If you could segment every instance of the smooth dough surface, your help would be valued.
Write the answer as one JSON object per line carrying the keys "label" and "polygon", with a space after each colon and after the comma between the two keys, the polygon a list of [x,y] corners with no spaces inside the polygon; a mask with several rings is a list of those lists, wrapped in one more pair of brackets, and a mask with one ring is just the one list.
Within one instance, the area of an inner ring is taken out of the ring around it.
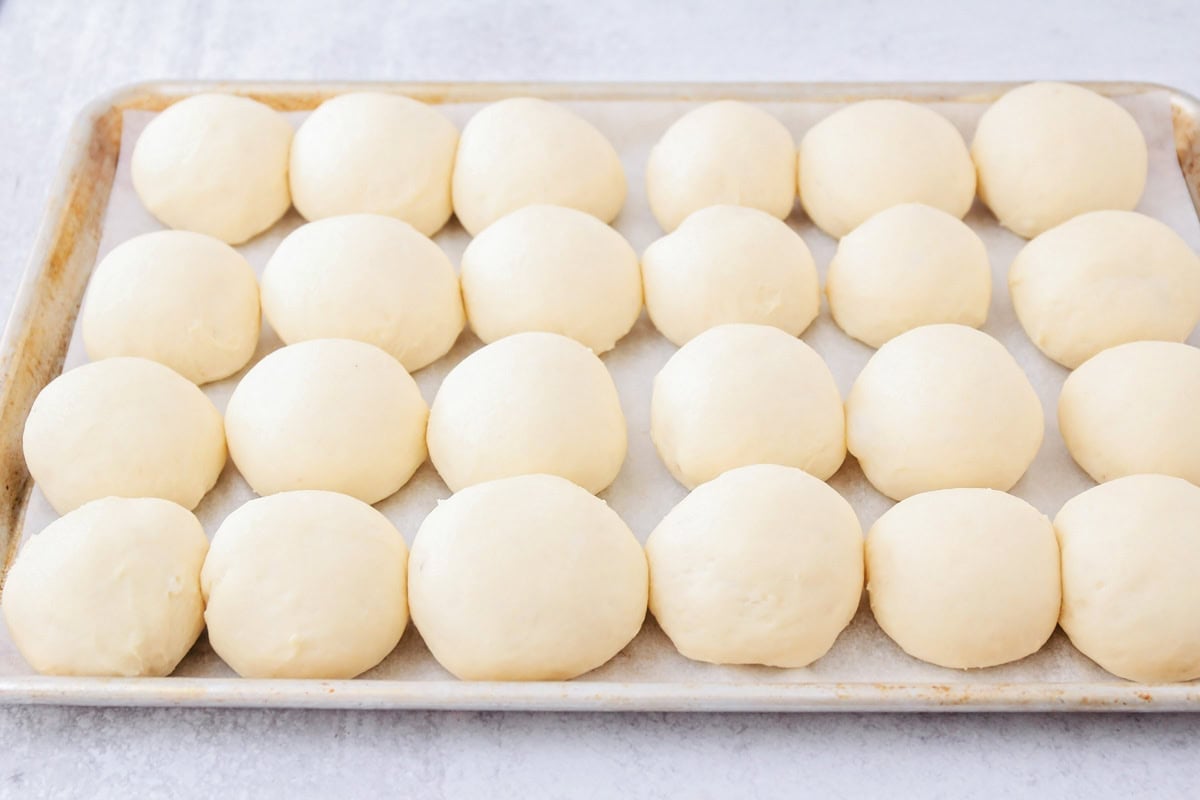
{"label": "smooth dough surface", "polygon": [[1164,223],[1132,211],[1098,211],[1079,216],[1036,237],[1020,251],[1010,267],[1009,284],[1016,316],[1035,345],[1049,358],[1073,369],[1100,351],[1124,343],[1141,340],[1184,341],[1200,320],[1200,258],[1177,233]]}
{"label": "smooth dough surface", "polygon": [[168,227],[206,234],[237,245],[270,228],[289,209],[288,165],[293,129],[284,117],[271,108],[249,98],[219,94],[197,94],[173,104],[146,125],[133,150],[131,169],[134,188],[147,210]]}
{"label": "smooth dough surface", "polygon": [[802,139],[799,148],[799,195],[805,212],[820,229],[839,239],[879,211],[903,203],[920,203],[938,208],[961,219],[974,201],[976,178],[969,151],[959,131],[950,121],[926,106],[900,100],[882,99],[858,102],[837,111],[813,126]]}
{"label": "smooth dough surface", "polygon": [[1063,606],[1060,624],[1076,648],[1111,673],[1130,680],[1152,683],[1200,679],[1200,562],[1200,488],[1181,479],[1162,475],[1138,475],[1119,478],[1091,489],[1066,502],[1054,520],[1062,555]]}
{"label": "smooth dough surface", "polygon": [[910,655],[941,666],[960,669],[989,667],[1021,659],[1039,650],[1055,630],[1061,603],[1058,548],[1051,522],[1027,502],[1009,494],[988,489],[959,488],[934,491],[910,497],[886,512],[870,529],[866,542],[868,593],[873,613],[882,630]]}
{"label": "smooth dough surface", "polygon": [[377,214],[355,214],[325,219],[298,227],[281,242],[263,270],[261,303],[268,322],[286,344],[314,339],[343,338],[366,342],[386,350],[411,372],[430,364],[450,350],[462,330],[465,320],[458,280],[452,263],[438,245],[405,222]]}
{"label": "smooth dough surface", "polygon": [[25,425],[22,448],[29,471],[53,508],[62,515],[87,502],[108,496],[165,498],[192,510],[216,482],[227,458],[221,414],[197,386],[162,364],[142,358],[116,357],[84,365],[64,373],[45,387],[35,399]]}
{"label": "smooth dough surface", "polygon": [[472,117],[463,130],[456,157],[452,185],[454,211],[464,228],[473,236],[509,212],[528,205],[542,203],[571,207],[588,213],[607,223],[616,217],[625,201],[626,179],[618,154],[609,140],[590,123],[562,105],[527,97],[506,99],[487,106]]}
{"label": "smooth dough surface", "polygon": [[402,535],[379,511],[356,499],[333,491],[292,491],[252,500],[229,514],[216,532],[201,576],[209,641],[218,655],[242,677],[350,679],[380,663],[395,647],[409,622],[406,589],[407,549]]}
{"label": "smooth dough surface", "polygon": [[430,106],[405,96],[378,92],[353,92],[327,100],[307,117],[296,133],[291,147],[289,180],[293,202],[300,214],[310,221],[339,215],[365,213],[387,215],[404,221],[429,237],[438,231],[451,216],[451,179],[459,135],[453,123]]}
{"label": "smooth dough surface", "polygon": [[734,469],[698,487],[670,511],[649,537],[645,546],[651,574],[650,610],[678,650],[688,658],[720,664],[760,664],[779,667],[803,667],[824,655],[857,612],[864,580],[862,531],[852,508],[832,487],[796,468],[763,464]]}
{"label": "smooth dough surface", "polygon": [[209,545],[203,529],[193,514],[176,504],[163,499],[110,497],[92,501],[56,520],[25,543],[7,575],[3,596],[3,610],[10,634],[25,660],[39,673],[53,675],[136,677],[169,675],[192,647],[204,626],[199,575]]}
{"label": "smooth dough surface", "polygon": [[937,208],[918,204],[901,204],[875,214],[841,239],[827,273],[826,292],[834,321],[850,336],[876,348],[903,332],[926,324],[954,323],[980,328],[987,318],[991,295],[991,272],[987,251],[980,237],[958,218]]}
{"label": "smooth dough surface", "polygon": [[606,503],[565,479],[548,475],[525,475],[480,484],[460,491],[441,503],[425,518],[415,539],[409,566],[409,598],[413,621],[433,655],[444,668],[463,680],[568,680],[601,666],[628,644],[641,629],[647,608],[648,581],[645,554],[629,528]]}
{"label": "smooth dough surface", "polygon": [[556,334],[532,332],[506,337],[471,354],[450,371],[439,388],[429,415],[428,444],[431,461],[448,487],[455,492],[473,484],[517,475],[543,473],[562,476],[595,494],[613,482],[625,458],[627,446],[626,426],[615,384],[603,362],[577,341]]}
{"label": "smooth dough surface", "polygon": [[231,458],[245,479],[259,496],[304,489],[337,491],[371,504],[388,497],[404,485],[426,458],[425,435],[428,409],[414,380],[395,359],[373,345],[344,339],[321,339],[290,345],[268,354],[245,375],[228,401],[225,420]]}
{"label": "smooth dough surface", "polygon": [[608,351],[634,326],[642,307],[642,285],[638,255],[620,233],[585,212],[560,206],[532,205],[514,211],[489,226],[470,242],[462,256],[461,275],[463,298],[472,330],[485,344],[520,332],[541,331],[562,334],[582,343],[597,354]]}
{"label": "smooth dough surface", "polygon": [[117,356],[138,356],[162,363],[199,385],[235,374],[250,360],[258,342],[260,327],[259,287],[253,270],[242,254],[216,238],[187,231],[160,231],[140,235],[117,246],[97,265],[91,277],[81,316],[82,335],[89,358],[96,360]]}
{"label": "smooth dough surface", "polygon": [[1028,378],[1002,344],[986,334],[964,325],[927,325],[897,336],[879,349],[863,369],[846,398],[847,450],[856,456],[868,480],[880,492],[896,500],[935,489],[976,487],[1008,491],[1021,477],[1032,462],[1042,442],[1044,427],[1041,404]]}
{"label": "smooth dough surface", "polygon": [[756,208],[783,220],[791,213],[796,198],[796,148],[790,132],[778,119],[753,105],[733,100],[723,100],[707,104],[688,112],[673,123],[651,150],[646,168],[646,190],[651,210],[662,228],[670,233],[691,213],[708,206],[729,204]]}
{"label": "smooth dough surface", "polygon": [[642,267],[647,312],[657,329],[674,344],[681,345],[708,328],[727,323],[752,323],[772,325],[794,336],[804,331],[818,315],[820,303],[819,279],[811,253],[802,238],[783,222],[757,209],[725,205],[705,208],[689,216],[676,230],[651,244],[643,254]]}
{"label": "smooth dough surface", "polygon": [[1083,87],[1057,82],[1036,82],[1013,89],[1000,98],[980,118],[970,150],[978,172],[979,196],[1005,227],[1029,239],[1078,215],[1100,209],[1131,210],[1137,205],[1144,189],[1148,168],[1147,142],[1132,115],[1115,102]]}
{"label": "smooth dough surface", "polygon": [[732,324],[709,329],[680,348],[655,377],[651,405],[651,437],[664,463],[675,478],[690,489],[728,470],[752,464],[777,464],[800,468],[824,481],[835,473],[845,458],[845,419],[841,397],[831,372],[819,354],[802,341],[771,326]]}

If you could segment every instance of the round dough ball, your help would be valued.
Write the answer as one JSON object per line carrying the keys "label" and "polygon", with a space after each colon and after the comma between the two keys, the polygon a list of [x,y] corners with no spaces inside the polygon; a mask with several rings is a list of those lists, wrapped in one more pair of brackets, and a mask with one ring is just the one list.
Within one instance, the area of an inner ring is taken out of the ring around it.
{"label": "round dough ball", "polygon": [[647,539],[646,550],[651,576],[650,611],[676,647],[687,658],[719,664],[760,664],[779,667],[803,667],[824,655],[854,616],[860,601],[864,576],[862,531],[852,507],[827,484],[796,468],[763,464],[734,469],[695,489],[668,513]]}
{"label": "round dough ball", "polygon": [[1066,502],[1053,522],[1061,547],[1063,604],[1060,624],[1076,648],[1106,670],[1125,679],[1153,683],[1200,679],[1200,564],[1200,488],[1181,479],[1162,475],[1139,475],[1125,477],[1097,486]]}
{"label": "round dough ball", "polygon": [[1019,480],[1034,459],[1043,439],[1044,423],[1040,401],[1020,366],[998,341],[980,331],[961,325],[941,324],[920,327],[892,339],[875,353],[857,378],[846,400],[847,446],[876,490],[896,500],[935,489],[972,487],[1008,490]]}
{"label": "round dough ball", "polygon": [[673,230],[691,213],[707,206],[729,204],[756,208],[780,219],[787,218],[793,207],[796,195],[796,149],[791,134],[781,122],[763,110],[741,101],[724,100],[707,104],[688,112],[671,125],[650,152],[646,168],[646,189],[651,210],[662,228],[668,232]]}
{"label": "round dough ball", "polygon": [[81,315],[82,336],[89,356],[93,361],[116,356],[138,356],[162,363],[199,385],[226,377],[242,369],[255,352],[260,330],[259,289],[252,267],[235,249],[215,238],[186,231],[159,231],[135,237],[114,248],[94,269]]}
{"label": "round dough ball", "polygon": [[841,239],[828,271],[826,289],[834,321],[849,335],[875,348],[904,332],[926,324],[954,323],[980,328],[986,321],[991,297],[991,272],[987,251],[981,239],[961,220],[939,209],[919,204],[902,204],[879,212]]}
{"label": "round dough ball", "polygon": [[626,179],[618,154],[603,134],[580,116],[560,105],[529,97],[507,99],[489,105],[473,116],[464,128],[456,156],[452,186],[454,210],[463,227],[474,236],[499,218],[523,206],[541,203],[564,206],[584,211],[607,223],[617,216],[626,198]]}
{"label": "round dough ball", "polygon": [[395,359],[373,345],[344,339],[319,339],[285,347],[268,354],[245,375],[228,401],[225,420],[231,458],[254,491],[262,496],[290,490],[319,489],[345,493],[368,503],[379,502],[402,487],[427,457],[424,436],[429,411],[415,382]]}
{"label": "round dough ball", "polygon": [[487,344],[509,335],[529,331],[546,331],[571,337],[597,353],[607,352],[632,328],[642,309],[642,284],[637,253],[619,233],[589,214],[561,206],[531,205],[504,216],[473,239],[461,257],[462,293],[472,330]]}
{"label": "round dough ball", "polygon": [[1133,116],[1115,102],[1077,85],[1039,81],[1013,89],[996,101],[981,117],[970,150],[978,171],[980,199],[990,208],[1003,226],[1029,239],[1082,213],[1102,209],[1130,210],[1137,205],[1145,185],[1148,170],[1147,143]]}
{"label": "round dough ball", "polygon": [[783,222],[757,209],[725,205],[708,207],[692,214],[672,233],[657,240],[643,253],[642,266],[647,311],[656,328],[673,343],[680,346],[704,330],[725,323],[754,323],[772,325],[796,337],[818,316],[820,301],[819,281],[813,258],[803,239]]}
{"label": "round dough ball", "polygon": [[459,135],[456,127],[447,118],[423,103],[404,96],[379,92],[354,92],[328,99],[310,114],[296,132],[290,154],[290,187],[295,207],[308,221],[356,213],[382,214],[405,221],[429,237],[445,225],[451,213],[450,185]]}
{"label": "round dough ball", "polygon": [[1200,397],[1200,349],[1179,343],[1157,342],[1133,342],[1101,352],[1069,375],[1062,388],[1058,408],[1059,427],[1071,456],[1097,483],[1133,474],[1154,473],[1173,475],[1200,485],[1200,418],[1195,409],[1196,398]]}
{"label": "round dough ball", "polygon": [[1060,610],[1059,554],[1054,531],[1048,519],[1028,503],[1012,495],[987,489],[960,488],[929,492],[906,499],[885,513],[870,529],[866,542],[868,593],[874,617],[885,633],[910,655],[933,664],[958,669],[990,667],[1023,658],[1039,650],[1055,630]]}
{"label": "round dough ball", "polygon": [[777,464],[800,468],[824,481],[835,473],[845,458],[845,420],[841,396],[832,375],[821,356],[804,342],[775,328],[762,325],[732,324],[715,327],[697,336],[675,353],[655,378],[651,404],[651,437],[664,463],[678,481],[690,489],[734,468],[755,464]]}
{"label": "round dough ball", "polygon": [[1180,342],[1187,338],[1200,320],[1200,259],[1173,229],[1150,217],[1127,211],[1097,211],[1077,217],[1035,238],[1018,253],[1009,272],[1009,284],[1016,316],[1035,345],[1052,360],[1073,369],[1104,349],[1128,342],[1148,339]]}
{"label": "round dough ball", "polygon": [[221,94],[199,94],[179,101],[156,116],[144,129],[133,148],[131,167],[133,186],[146,209],[168,227],[206,234],[235,245],[245,241],[269,228],[285,214],[291,203],[288,184],[288,165],[293,129],[284,117],[267,106],[248,98]]}
{"label": "round dough ball", "polygon": [[420,526],[409,563],[409,600],[414,623],[438,663],[463,680],[568,680],[605,664],[632,640],[641,629],[647,608],[648,581],[645,554],[629,528],[606,503],[566,480],[552,475],[526,475],[478,484],[440,502]]}
{"label": "round dough ball", "polygon": [[63,515],[89,501],[110,496],[164,498],[192,510],[215,484],[227,458],[221,414],[197,386],[161,364],[143,358],[117,357],[83,365],[53,379],[36,397],[26,421],[23,439],[24,456],[30,473],[54,509]]}
{"label": "round dough ball", "polygon": [[193,646],[204,626],[199,574],[209,545],[203,529],[194,515],[175,503],[160,499],[107,497],[88,503],[56,520],[25,543],[7,575],[3,596],[3,611],[11,636],[22,656],[38,673],[55,675],[132,677],[169,675]]}
{"label": "round dough ball", "polygon": [[552,333],[530,332],[507,337],[474,352],[448,373],[439,389],[430,412],[427,441],[432,462],[448,487],[455,492],[474,484],[512,476],[539,473],[563,476],[595,494],[610,485],[620,471],[627,449],[626,427],[615,384],[603,363],[585,347],[571,339]]}
{"label": "round dough ball", "polygon": [[976,182],[975,169],[962,135],[950,121],[928,107],[900,100],[878,99],[854,103],[826,117],[810,129],[800,141],[798,162],[800,200],[807,214],[818,227],[835,238],[842,237],[879,211],[903,203],[923,203],[962,219],[973,204]]}
{"label": "round dough ball", "polygon": [[218,655],[242,677],[351,679],[378,664],[396,647],[408,622],[406,591],[407,549],[402,536],[382,513],[357,499],[331,491],[286,492],[249,501],[226,517],[216,533],[201,576],[209,641]]}
{"label": "round dough ball", "polygon": [[432,363],[451,349],[465,324],[458,279],[450,260],[435,243],[404,222],[382,215],[356,214],[322,220],[299,227],[282,241],[268,262],[262,277],[262,304],[267,321],[285,343],[291,344],[312,339],[343,338],[366,342],[386,350],[411,372]]}

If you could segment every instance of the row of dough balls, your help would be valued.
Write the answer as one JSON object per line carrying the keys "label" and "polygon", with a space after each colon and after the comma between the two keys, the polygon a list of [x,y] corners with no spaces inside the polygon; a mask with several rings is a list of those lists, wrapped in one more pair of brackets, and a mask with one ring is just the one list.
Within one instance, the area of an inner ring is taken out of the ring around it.
{"label": "row of dough balls", "polygon": [[[167,226],[206,233],[236,245],[268,229],[293,205],[309,221],[352,213],[377,213],[398,217],[431,236],[454,214],[472,235],[516,208],[541,203],[574,207],[609,223],[626,201],[626,180],[616,149],[593,125],[562,106],[532,98],[511,98],[484,107],[459,132],[449,120],[425,104],[399,95],[365,92],[334,97],[316,108],[295,133],[283,116],[250,98],[204,93],[173,104],[149,123],[134,149],[133,182],[146,207]],[[647,167],[647,195],[656,218],[668,232],[701,207],[732,203],[757,208],[781,219],[790,215],[797,195],[810,218],[830,235],[841,237],[877,212],[900,203],[921,202],[962,218],[978,192],[1003,225],[1028,238],[1089,210],[1134,208],[1143,192],[1147,171],[1147,146],[1135,119],[1116,103],[1079,86],[1036,82],[1007,92],[982,115],[970,150],[953,124],[926,106],[897,100],[870,100],[849,105],[812,126],[796,148],[790,132],[767,112],[737,101],[721,101],[695,109],[674,123],[652,150]]]}

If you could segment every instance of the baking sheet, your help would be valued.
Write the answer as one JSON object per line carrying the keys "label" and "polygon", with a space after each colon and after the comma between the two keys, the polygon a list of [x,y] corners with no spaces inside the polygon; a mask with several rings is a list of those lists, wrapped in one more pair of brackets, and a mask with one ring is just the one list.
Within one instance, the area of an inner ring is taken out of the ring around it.
{"label": "baking sheet", "polygon": [[[674,704],[700,708],[728,707],[732,684],[876,684],[983,685],[1112,682],[1120,684],[1074,650],[1059,631],[1041,652],[1014,664],[978,671],[953,671],[925,664],[905,655],[875,625],[864,601],[856,618],[828,655],[807,668],[784,670],[761,667],[722,667],[691,662],[678,655],[651,620],[635,641],[610,663],[572,683],[572,696],[588,685],[602,698],[605,684],[668,684],[654,696],[674,696]],[[651,378],[676,349],[658,335],[643,315],[634,331],[603,357],[617,382],[629,427],[629,456],[614,485],[602,494],[642,539],[685,493],[660,464],[648,434]],[[1003,230],[978,203],[966,220],[985,240],[993,266],[994,294],[986,331],[1003,341],[1029,374],[1042,401],[1046,420],[1046,439],[1031,470],[1013,491],[1051,516],[1067,498],[1093,485],[1068,457],[1057,431],[1054,404],[1066,371],[1039,354],[1016,324],[1005,283],[1008,265],[1024,240]],[[628,203],[615,224],[639,252],[661,234],[645,203],[643,169],[649,148],[674,119],[696,104],[655,100],[565,103],[596,124],[613,142],[622,156],[630,186]],[[1195,248],[1200,249],[1200,227],[1176,159],[1168,93],[1152,92],[1119,99],[1135,115],[1150,144],[1150,176],[1140,210],[1170,224]],[[131,187],[128,164],[132,144],[153,113],[127,110],[118,166],[100,246],[100,257],[129,237],[162,227],[141,207]],[[826,358],[844,395],[872,351],[839,332],[825,309],[803,338]],[[404,489],[378,505],[411,541],[421,520],[439,499],[450,494],[427,463]],[[396,651],[358,681],[454,681],[432,658],[411,626]],[[865,529],[892,503],[869,487],[851,456],[830,483],[852,503]],[[229,511],[254,496],[229,464],[217,487],[196,510],[210,535]],[[797,140],[809,126],[838,107],[832,103],[761,103],[787,125]],[[445,373],[480,344],[466,332],[449,356],[414,375],[429,402]],[[174,674],[187,677],[233,677],[202,639]],[[280,238],[303,222],[293,211],[272,230],[240,248],[259,272]],[[789,221],[810,246],[823,276],[836,244],[812,226],[798,209]],[[968,141],[984,104],[931,103],[961,128]],[[35,488],[25,515],[23,538],[47,525],[56,515]],[[32,675],[4,631],[0,633],[0,676]],[[456,264],[468,238],[454,222],[435,238]],[[222,410],[239,376],[205,388]],[[460,127],[480,104],[454,104],[441,107]],[[66,370],[87,361],[76,330],[67,357]],[[266,326],[255,360],[281,344]],[[291,113],[288,117],[298,125],[305,113]],[[627,699],[640,693],[623,688]]]}

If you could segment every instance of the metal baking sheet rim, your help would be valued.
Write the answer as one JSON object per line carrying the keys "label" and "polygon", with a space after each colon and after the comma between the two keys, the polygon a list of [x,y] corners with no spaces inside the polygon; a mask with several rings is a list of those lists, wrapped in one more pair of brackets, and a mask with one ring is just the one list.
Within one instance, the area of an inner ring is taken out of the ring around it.
{"label": "metal baking sheet rim", "polygon": [[[120,112],[134,109],[157,110],[182,97],[202,91],[227,91],[254,97],[282,110],[310,109],[332,95],[366,88],[399,91],[430,102],[488,101],[518,94],[558,99],[716,99],[846,101],[876,97],[898,97],[921,100],[989,101],[1017,83],[818,83],[692,84],[191,82],[149,82],[120,89],[89,104],[74,123],[42,223],[0,344],[0,539],[5,575],[13,555],[31,485],[20,448],[23,424],[36,393],[61,370],[71,330],[95,256],[120,140]],[[1084,683],[959,683],[949,671],[943,683],[613,683],[582,680],[552,683],[477,683],[453,681],[305,680],[252,680],[236,678],[91,678],[36,676],[0,677],[0,703],[44,705],[222,707],[605,711],[1200,711],[1200,684],[1147,685],[1120,681]],[[1200,214],[1200,100],[1167,85],[1123,82],[1087,82],[1090,87],[1108,95],[1164,90],[1171,95],[1178,153],[1194,204]]]}

